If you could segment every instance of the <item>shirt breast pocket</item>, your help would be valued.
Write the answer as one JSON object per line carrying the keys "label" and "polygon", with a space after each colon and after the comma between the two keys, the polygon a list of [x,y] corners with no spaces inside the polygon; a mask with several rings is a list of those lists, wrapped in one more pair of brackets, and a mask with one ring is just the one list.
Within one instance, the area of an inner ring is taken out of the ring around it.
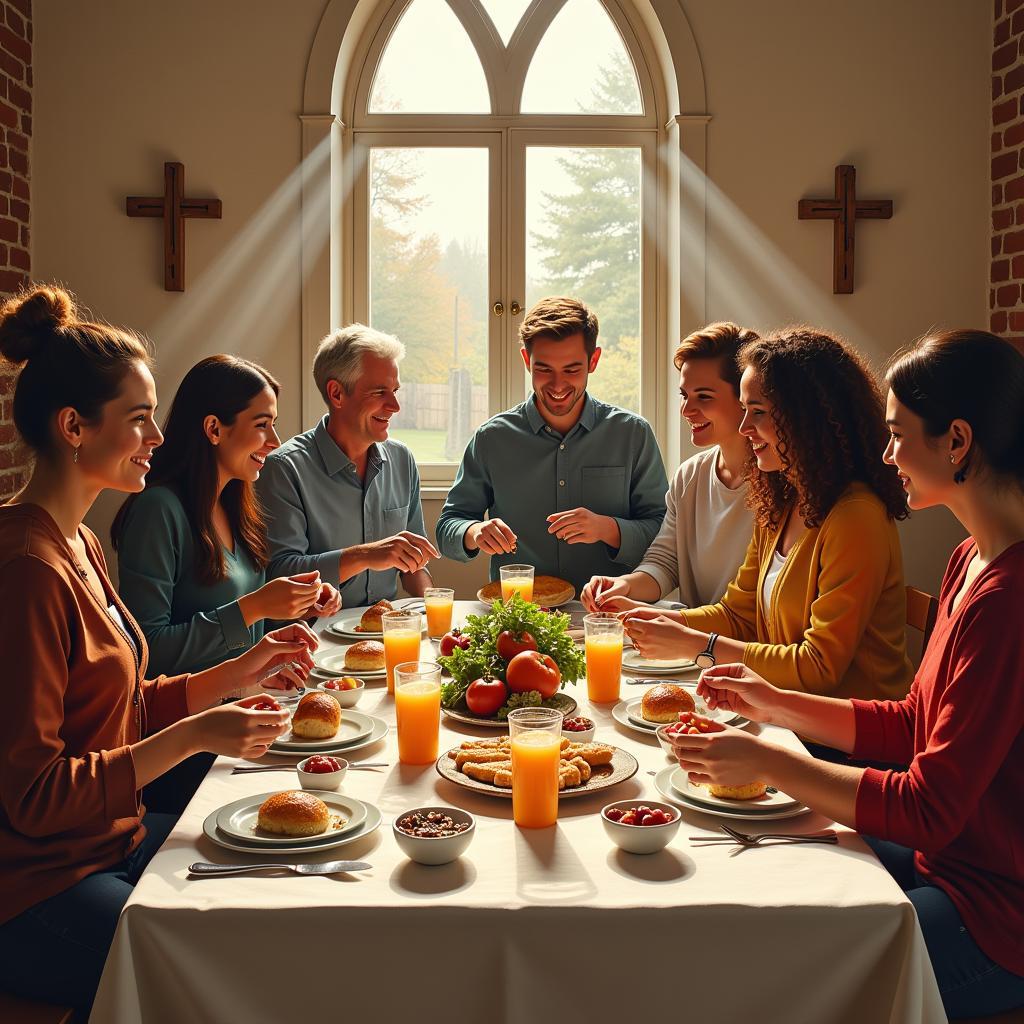
{"label": "shirt breast pocket", "polygon": [[384,537],[392,536],[407,529],[409,505],[402,506],[383,510],[382,514],[383,518]]}
{"label": "shirt breast pocket", "polygon": [[622,466],[593,466],[582,468],[582,504],[596,514],[622,518],[628,518],[628,498],[626,488],[626,468]]}

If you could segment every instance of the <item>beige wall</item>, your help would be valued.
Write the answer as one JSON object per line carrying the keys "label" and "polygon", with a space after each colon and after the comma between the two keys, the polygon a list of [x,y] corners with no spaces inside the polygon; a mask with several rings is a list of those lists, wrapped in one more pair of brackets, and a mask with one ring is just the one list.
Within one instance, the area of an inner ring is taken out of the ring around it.
{"label": "beige wall", "polygon": [[[709,314],[767,326],[800,318],[842,330],[880,365],[891,351],[932,325],[985,324],[987,311],[990,5],[959,0],[863,0],[853,7],[839,0],[684,0],[704,66],[708,97],[710,202]],[[158,0],[37,0],[35,7],[35,136],[33,140],[33,268],[38,277],[64,280],[102,317],[144,329],[156,341],[160,392],[166,404],[184,371],[204,354],[230,349],[265,363],[283,384],[281,427],[286,436],[299,428],[300,330],[298,257],[293,247],[298,201],[287,185],[300,160],[299,112],[306,61],[326,0],[176,0],[172,15]],[[795,219],[798,198],[831,193],[834,164],[855,162],[862,196],[894,198],[895,218],[862,226],[857,235],[857,291],[851,296],[831,296],[831,227]],[[124,196],[159,192],[165,159],[184,161],[188,194],[221,196],[225,219],[187,224],[186,294],[163,292],[159,223],[127,219]],[[904,529],[908,580],[934,589],[958,530],[944,513],[925,513]],[[437,572],[467,590],[484,569],[479,559],[471,568],[445,566]],[[113,502],[100,503],[92,522],[103,530]],[[426,503],[427,521],[436,519],[437,505]],[[265,206],[284,187],[268,215]]]}

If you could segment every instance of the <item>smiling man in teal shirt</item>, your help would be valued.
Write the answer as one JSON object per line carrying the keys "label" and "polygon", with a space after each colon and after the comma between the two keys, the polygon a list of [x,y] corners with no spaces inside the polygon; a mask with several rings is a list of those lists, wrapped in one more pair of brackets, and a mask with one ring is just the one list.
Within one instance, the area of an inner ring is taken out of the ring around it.
{"label": "smiling man in teal shirt", "polygon": [[576,299],[546,298],[528,312],[520,328],[523,358],[531,376],[534,394],[520,405],[483,423],[467,446],[457,477],[436,525],[440,553],[463,562],[482,552],[491,555],[490,578],[497,579],[502,564],[533,563],[537,572],[567,579],[580,591],[593,575],[621,575],[635,568],[659,529],[665,514],[666,473],[651,426],[637,415],[594,399],[585,392],[589,375],[596,369],[600,356],[597,317]]}

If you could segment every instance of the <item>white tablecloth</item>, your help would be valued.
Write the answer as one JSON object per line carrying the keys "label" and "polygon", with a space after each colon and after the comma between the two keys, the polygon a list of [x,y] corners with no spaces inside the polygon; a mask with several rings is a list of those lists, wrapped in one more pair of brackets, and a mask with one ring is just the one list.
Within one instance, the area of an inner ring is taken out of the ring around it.
{"label": "white tablecloth", "polygon": [[[93,1012],[92,1022],[361,1021],[533,1024],[637,1019],[796,1024],[889,1024],[946,1021],[912,904],[857,836],[843,830],[839,845],[701,848],[686,837],[716,830],[717,818],[687,811],[678,835],[664,852],[646,857],[623,854],[606,838],[597,811],[611,799],[658,798],[649,772],[669,764],[657,744],[613,722],[608,707],[590,707],[579,685],[569,689],[598,724],[597,740],[618,744],[639,758],[640,774],[602,795],[563,801],[556,828],[520,831],[511,821],[511,801],[479,795],[440,778],[433,769],[399,765],[395,736],[353,755],[352,760],[387,760],[389,769],[349,772],[341,791],[379,806],[385,825],[372,836],[308,859],[361,858],[374,864],[369,872],[329,877],[285,876],[187,880],[187,865],[195,859],[236,863],[248,858],[213,845],[202,834],[202,821],[213,809],[242,796],[298,786],[287,772],[231,777],[231,760],[219,759],[167,841],[148,868],[122,914]],[[431,869],[406,860],[394,841],[390,824],[403,810],[430,803],[456,804],[477,815],[477,833],[467,853],[455,863]],[[378,685],[368,688],[358,708],[394,723],[394,700]],[[450,726],[442,719],[441,750],[484,731]],[[813,831],[831,824],[815,814],[781,822],[787,829]],[[769,727],[765,734],[776,743],[800,744],[793,734]]]}

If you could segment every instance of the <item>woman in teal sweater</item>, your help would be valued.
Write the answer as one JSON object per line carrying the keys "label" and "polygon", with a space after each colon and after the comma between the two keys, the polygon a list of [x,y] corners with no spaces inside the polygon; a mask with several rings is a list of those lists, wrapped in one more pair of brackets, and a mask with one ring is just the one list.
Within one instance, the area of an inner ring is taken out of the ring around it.
{"label": "woman in teal sweater", "polygon": [[203,670],[247,650],[263,636],[263,619],[294,619],[335,614],[341,603],[336,590],[315,572],[266,581],[267,547],[263,519],[253,485],[268,454],[280,444],[275,428],[279,385],[266,370],[244,359],[219,354],[200,361],[184,376],[166,421],[164,445],[155,451],[146,489],[125,502],[114,521],[111,538],[118,553],[120,594],[146,634],[153,672],[170,674]]}
{"label": "woman in teal sweater", "polygon": [[[113,522],[112,539],[119,556],[119,593],[146,635],[152,672],[174,674],[204,670],[245,652],[262,638],[265,619],[287,620],[334,615],[341,606],[340,594],[314,572],[266,581],[268,552],[263,518],[253,485],[268,454],[280,444],[275,428],[279,385],[266,370],[244,359],[217,354],[199,362],[186,374],[173,401],[164,430],[164,444],[154,452],[145,490],[128,498]],[[188,759],[147,786],[142,797],[148,809],[180,814],[212,764],[212,756],[201,754]],[[301,669],[283,670],[301,687]]]}

